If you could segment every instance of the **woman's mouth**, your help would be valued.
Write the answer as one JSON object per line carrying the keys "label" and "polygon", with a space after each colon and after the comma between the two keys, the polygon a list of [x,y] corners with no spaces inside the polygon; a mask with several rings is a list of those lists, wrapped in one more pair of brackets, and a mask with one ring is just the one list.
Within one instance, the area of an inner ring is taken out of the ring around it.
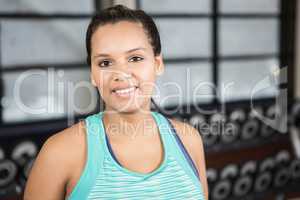
{"label": "woman's mouth", "polygon": [[139,87],[133,86],[132,87],[121,89],[117,89],[112,91],[113,93],[114,94],[115,94],[120,97],[130,97],[134,95],[138,88]]}

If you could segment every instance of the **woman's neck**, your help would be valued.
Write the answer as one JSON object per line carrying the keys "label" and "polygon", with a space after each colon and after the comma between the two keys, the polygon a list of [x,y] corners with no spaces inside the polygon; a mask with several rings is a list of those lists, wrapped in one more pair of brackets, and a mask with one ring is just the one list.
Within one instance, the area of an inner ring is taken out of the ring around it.
{"label": "woman's neck", "polygon": [[115,112],[117,111],[112,112],[108,110],[105,110],[103,114],[103,121],[105,125],[106,132],[110,139],[114,139],[117,140],[127,138],[136,138],[142,136],[148,135],[151,133],[153,133],[156,127],[152,127],[156,125],[150,110],[145,110],[134,112],[129,113],[121,112]]}

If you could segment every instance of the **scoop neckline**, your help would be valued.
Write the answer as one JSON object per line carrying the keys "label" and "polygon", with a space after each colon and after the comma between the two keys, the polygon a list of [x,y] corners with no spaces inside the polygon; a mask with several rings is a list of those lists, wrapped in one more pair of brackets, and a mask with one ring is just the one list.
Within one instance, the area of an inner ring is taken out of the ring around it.
{"label": "scoop neckline", "polygon": [[158,127],[160,138],[162,142],[163,148],[163,158],[162,162],[160,162],[159,166],[154,169],[153,171],[146,173],[139,172],[131,170],[121,165],[116,161],[111,153],[108,148],[108,140],[105,139],[106,133],[105,127],[104,124],[102,117],[103,117],[103,112],[100,112],[98,116],[99,116],[101,126],[102,130],[100,132],[102,139],[103,144],[104,142],[104,149],[106,154],[109,158],[113,164],[115,166],[120,170],[127,174],[143,178],[147,178],[154,175],[158,173],[166,166],[168,157],[167,143],[164,135],[163,130],[161,127],[161,123],[158,117],[154,111],[151,111],[152,116]]}

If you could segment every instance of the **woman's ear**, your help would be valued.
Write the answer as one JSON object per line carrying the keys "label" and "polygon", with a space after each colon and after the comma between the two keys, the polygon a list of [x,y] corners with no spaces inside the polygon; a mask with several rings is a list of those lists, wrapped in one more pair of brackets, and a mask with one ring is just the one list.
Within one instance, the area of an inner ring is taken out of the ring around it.
{"label": "woman's ear", "polygon": [[159,76],[163,74],[164,70],[164,65],[163,60],[161,52],[158,56],[155,56],[155,67],[156,75],[157,75]]}

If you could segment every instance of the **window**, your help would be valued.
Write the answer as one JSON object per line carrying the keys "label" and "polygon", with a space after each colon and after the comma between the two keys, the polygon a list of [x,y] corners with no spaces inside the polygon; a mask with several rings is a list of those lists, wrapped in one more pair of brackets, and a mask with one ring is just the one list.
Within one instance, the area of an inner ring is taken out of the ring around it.
{"label": "window", "polygon": [[55,1],[13,0],[0,0],[0,49],[1,87],[2,91],[1,106],[1,119],[2,123],[13,123],[37,121],[42,119],[46,120],[90,113],[97,109],[97,104],[96,100],[98,97],[96,90],[90,83],[89,66],[86,65],[85,32],[90,18],[95,11],[95,0],[80,0],[75,3],[70,0]]}
{"label": "window", "polygon": [[[187,2],[178,0],[136,0],[137,7],[143,9],[153,17],[160,30],[162,43],[162,51],[166,66],[166,72],[157,81],[161,92],[154,97],[159,106],[170,106],[180,104],[216,103],[246,99],[253,97],[257,99],[266,98],[272,98],[279,93],[276,84],[264,81],[280,68],[286,66],[293,67],[290,62],[293,51],[289,45],[292,35],[290,26],[293,22],[285,15],[289,2],[276,0],[192,0]],[[99,6],[99,0],[80,0],[75,3],[69,0],[42,2],[30,0],[0,0],[0,65],[1,91],[0,122],[11,123],[22,121],[33,121],[37,119],[35,114],[27,115],[15,107],[16,103],[12,93],[15,85],[21,75],[29,70],[36,70],[41,72],[42,76],[33,75],[25,79],[21,89],[29,88],[28,93],[20,92],[20,97],[29,108],[44,108],[45,102],[57,102],[61,97],[60,84],[64,77],[73,85],[89,83],[89,68],[85,63],[85,47],[84,43],[86,26],[91,16]],[[94,109],[92,100],[99,97],[93,92],[94,97],[83,95],[77,96],[75,103],[82,109],[70,112],[77,114],[87,113]],[[58,102],[56,109],[49,110],[53,113],[44,113],[44,119],[58,118],[67,116],[69,111],[65,101]],[[178,91],[167,84],[168,80],[184,88],[182,98],[177,97]],[[46,81],[52,75],[59,81],[50,88]],[[88,88],[81,87],[76,92],[86,93]],[[48,99],[45,90],[54,92]],[[165,100],[168,95],[175,95],[171,99]],[[196,97],[189,96],[193,91]],[[224,92],[223,85],[228,86]],[[253,88],[258,89],[254,95]]]}
{"label": "window", "polygon": [[74,3],[74,1],[70,0],[59,0],[47,1],[27,0],[0,0],[0,12],[5,13],[17,14],[20,13],[27,13],[52,14],[56,13],[69,14],[90,14],[95,11],[94,5],[94,1],[92,0],[79,0]]}
{"label": "window", "polygon": [[[137,2],[137,5],[151,15],[154,19],[160,31],[162,47],[162,51],[166,66],[165,73],[159,78],[157,82],[160,93],[157,92],[154,99],[158,105],[163,107],[196,103],[205,103],[213,101],[213,93],[212,64],[211,60],[212,54],[212,25],[210,16],[211,10],[211,0],[194,0],[187,2],[176,0],[159,1],[157,0],[152,1],[142,0]],[[176,79],[173,78],[175,74]]]}
{"label": "window", "polygon": [[[183,103],[187,103],[226,102],[239,100],[273,98],[278,94],[278,87],[275,82],[265,81],[278,71],[283,63],[281,57],[282,50],[281,39],[283,36],[281,31],[282,20],[281,16],[282,8],[281,1],[277,0],[248,0],[244,1],[236,0],[194,0],[187,2],[177,0],[163,1],[157,1],[137,0],[137,4],[139,8],[143,9],[153,16],[161,34],[162,45],[167,69],[166,71],[171,74],[163,76],[158,82],[161,87],[176,76],[176,81],[181,83],[184,89],[188,85],[193,85],[198,82],[216,86],[218,88],[208,87],[200,93],[204,95],[192,102],[187,96]],[[166,95],[176,95],[176,91],[164,89],[159,100],[157,98],[157,103],[162,102],[161,106],[173,106],[180,102],[169,101],[166,105],[162,99],[166,99]],[[193,72],[193,76],[198,78],[182,81],[183,72],[188,70]],[[187,61],[193,61],[192,65]]]}
{"label": "window", "polygon": [[28,19],[18,20],[5,19],[7,20],[1,20],[1,49],[2,67],[6,68],[12,66],[20,65],[24,66],[40,64],[45,64],[76,63],[84,62],[86,53],[85,52],[85,31],[87,27],[88,21],[87,19],[75,19],[37,20]]}

